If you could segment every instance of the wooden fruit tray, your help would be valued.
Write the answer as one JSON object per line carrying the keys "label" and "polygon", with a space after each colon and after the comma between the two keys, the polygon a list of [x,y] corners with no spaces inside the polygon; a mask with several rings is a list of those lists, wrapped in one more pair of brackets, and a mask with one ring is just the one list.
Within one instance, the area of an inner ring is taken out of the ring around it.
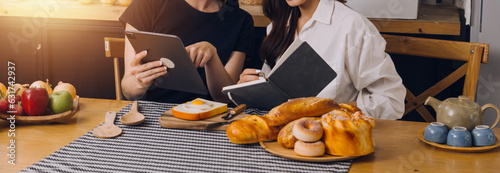
{"label": "wooden fruit tray", "polygon": [[[64,120],[68,119],[74,115],[77,111],[79,106],[79,96],[77,95],[73,101],[73,109],[59,114],[48,115],[36,116],[29,116],[25,115],[21,116],[15,116],[15,122],[17,123],[30,124],[46,124],[50,123]],[[6,114],[4,114],[0,113],[0,119],[8,120],[7,119],[12,115]]]}

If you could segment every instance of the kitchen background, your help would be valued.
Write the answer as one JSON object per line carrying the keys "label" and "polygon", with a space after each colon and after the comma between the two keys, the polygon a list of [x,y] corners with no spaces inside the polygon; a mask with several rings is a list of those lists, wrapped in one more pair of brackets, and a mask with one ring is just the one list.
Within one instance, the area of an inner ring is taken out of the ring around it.
{"label": "kitchen background", "polygon": [[[113,60],[104,56],[104,37],[123,37],[123,26],[116,20],[126,7],[119,4],[119,0],[111,5],[102,5],[100,0],[84,0],[80,2],[76,0],[0,0],[0,64],[4,64],[0,77],[0,82],[7,83],[7,61],[16,62],[16,82],[24,84],[39,80],[49,79],[52,86],[61,81],[71,83],[76,86],[79,96],[84,97],[114,99]],[[378,0],[348,0],[348,5],[359,12],[371,18],[385,18],[414,20],[418,15],[418,8],[425,4],[448,8],[455,5],[462,8],[458,10],[460,21],[460,33],[455,35],[417,34],[397,34],[411,36],[464,41],[490,43],[490,56],[488,64],[481,64],[476,101],[480,104],[491,103],[500,106],[500,76],[495,75],[500,73],[500,36],[499,11],[495,8],[500,6],[500,0]],[[401,76],[424,77],[437,73],[444,74],[460,66],[453,62],[433,61],[418,59],[419,64],[428,64],[431,70],[413,69],[405,69],[410,64],[414,64],[413,60],[398,60],[398,55],[392,55]],[[460,82],[436,97],[442,100],[460,95],[462,86]],[[256,47],[259,47],[265,32],[265,27],[256,27]],[[428,83],[409,80],[405,80],[405,85],[425,88]],[[248,60],[246,66],[259,68],[261,63],[259,60]],[[484,120],[491,123],[494,118],[494,110],[488,110]],[[409,117],[404,120],[422,121],[422,119]],[[81,5],[84,1],[88,1],[89,5]],[[428,109],[433,113],[433,109]]]}

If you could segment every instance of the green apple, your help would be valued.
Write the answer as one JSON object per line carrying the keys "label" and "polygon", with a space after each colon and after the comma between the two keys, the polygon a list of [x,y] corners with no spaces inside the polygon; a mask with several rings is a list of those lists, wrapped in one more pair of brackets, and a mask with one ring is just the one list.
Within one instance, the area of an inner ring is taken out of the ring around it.
{"label": "green apple", "polygon": [[56,114],[57,114],[65,112],[72,109],[73,105],[73,100],[71,94],[67,91],[59,91],[52,93],[49,97],[49,107],[55,115]]}

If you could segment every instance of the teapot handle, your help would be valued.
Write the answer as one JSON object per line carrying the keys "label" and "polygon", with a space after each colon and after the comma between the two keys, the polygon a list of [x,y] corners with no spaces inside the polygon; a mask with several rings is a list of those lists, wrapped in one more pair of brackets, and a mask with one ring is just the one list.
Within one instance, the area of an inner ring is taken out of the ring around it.
{"label": "teapot handle", "polygon": [[500,112],[499,108],[494,105],[490,103],[486,104],[481,107],[481,109],[484,114],[485,109],[490,108],[496,109],[495,110],[497,114],[496,115],[496,119],[494,123],[489,127],[492,128],[493,128],[499,123],[500,119]]}

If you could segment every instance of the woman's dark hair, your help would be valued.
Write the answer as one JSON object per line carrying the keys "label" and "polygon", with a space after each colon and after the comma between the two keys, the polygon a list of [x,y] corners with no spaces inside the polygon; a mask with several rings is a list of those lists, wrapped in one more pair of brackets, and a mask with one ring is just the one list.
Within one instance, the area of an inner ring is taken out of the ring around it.
{"label": "woman's dark hair", "polygon": [[[295,32],[297,28],[298,23],[298,19],[301,15],[300,11],[298,7],[291,7],[287,4],[285,0],[263,0],[262,6],[264,15],[270,19],[272,23],[272,29],[269,33],[264,39],[261,46],[260,52],[260,56],[262,61],[266,61],[271,68],[274,67],[277,58],[283,54],[285,50],[289,47],[294,40]],[[336,0],[344,3],[345,3],[345,0]]]}

